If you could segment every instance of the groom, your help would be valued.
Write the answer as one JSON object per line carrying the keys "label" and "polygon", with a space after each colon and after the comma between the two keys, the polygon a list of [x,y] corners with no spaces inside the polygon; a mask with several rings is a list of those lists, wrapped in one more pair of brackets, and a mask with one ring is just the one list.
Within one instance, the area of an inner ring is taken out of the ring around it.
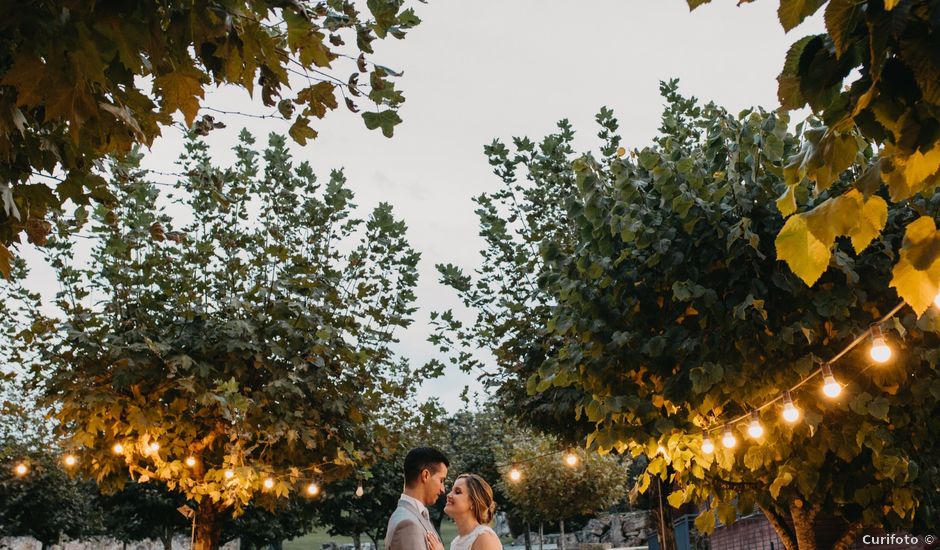
{"label": "groom", "polygon": [[439,450],[429,447],[420,447],[410,450],[404,461],[404,490],[397,507],[389,520],[385,540],[385,550],[427,550],[426,533],[433,533],[436,538],[440,538],[430,521],[427,506],[433,505],[445,491],[444,486],[449,464],[447,457]]}

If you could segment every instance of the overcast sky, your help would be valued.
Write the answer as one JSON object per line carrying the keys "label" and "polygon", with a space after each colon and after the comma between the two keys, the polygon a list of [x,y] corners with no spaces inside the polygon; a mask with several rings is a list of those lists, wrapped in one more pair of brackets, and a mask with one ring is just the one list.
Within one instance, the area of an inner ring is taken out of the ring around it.
{"label": "overcast sky", "polygon": [[[404,120],[391,140],[365,128],[359,116],[340,109],[315,125],[321,136],[306,147],[294,147],[297,160],[309,160],[322,179],[333,168],[343,167],[361,208],[370,209],[380,201],[390,202],[409,227],[409,240],[422,255],[416,324],[401,336],[400,352],[418,366],[436,355],[427,340],[429,311],[458,306],[454,294],[438,284],[434,264],[448,261],[471,271],[478,263],[480,244],[472,197],[499,185],[481,150],[492,139],[526,135],[536,140],[553,130],[557,120],[567,118],[574,124],[581,148],[596,147],[594,116],[602,105],[612,108],[619,118],[625,147],[644,147],[655,134],[662,105],[657,82],[679,77],[682,92],[736,110],[755,105],[776,108],[776,78],[789,45],[803,35],[823,31],[819,16],[785,35],[776,19],[777,1],[763,0],[738,8],[734,0],[717,0],[690,13],[683,0],[583,0],[579,2],[551,0],[431,0],[415,7],[423,21],[404,41],[378,41],[375,62],[405,71],[397,84],[408,99],[399,113]],[[247,126],[261,139],[272,130],[285,131],[286,125],[234,116],[225,118],[228,127],[210,134],[215,160],[223,165],[231,159],[231,146],[240,127]],[[427,383],[420,391],[422,398],[437,396],[451,411],[460,407],[459,393],[466,384],[478,389],[473,377],[450,371],[444,378]],[[180,152],[180,132],[170,129],[153,149],[145,165],[166,171]],[[207,106],[262,114],[267,110],[242,93],[224,90],[207,95]],[[54,289],[47,272],[35,276]]]}

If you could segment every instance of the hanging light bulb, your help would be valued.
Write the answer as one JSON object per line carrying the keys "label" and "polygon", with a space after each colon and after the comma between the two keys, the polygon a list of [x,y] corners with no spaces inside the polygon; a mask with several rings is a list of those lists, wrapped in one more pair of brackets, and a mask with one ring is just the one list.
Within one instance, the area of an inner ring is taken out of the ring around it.
{"label": "hanging light bulb", "polygon": [[710,437],[706,435],[703,441],[701,446],[701,450],[706,454],[712,454],[715,448],[713,443]]}
{"label": "hanging light bulb", "polygon": [[509,477],[511,481],[516,482],[520,481],[522,477],[521,471],[517,468],[513,467],[509,473]]}
{"label": "hanging light bulb", "polygon": [[263,482],[263,484],[264,488],[269,490],[273,488],[275,483],[273,479],[271,477],[267,477]]}
{"label": "hanging light bulb", "polygon": [[113,453],[116,454],[123,454],[124,450],[124,446],[120,443],[115,443],[113,447],[112,448]]}
{"label": "hanging light bulb", "polygon": [[792,424],[798,421],[800,417],[800,411],[795,406],[793,402],[789,391],[786,391],[784,398],[784,405],[782,415],[785,421]]}
{"label": "hanging light bulb", "polygon": [[74,455],[70,454],[66,454],[63,458],[63,463],[68,467],[72,467],[76,465],[77,461],[77,459]]}
{"label": "hanging light bulb", "polygon": [[577,465],[579,460],[576,454],[572,452],[568,452],[565,458],[565,462],[568,466],[573,467]]}
{"label": "hanging light bulb", "polygon": [[939,293],[935,296],[934,300],[934,304],[939,308],[940,308],[940,293]]}
{"label": "hanging light bulb", "polygon": [[880,325],[875,324],[870,327],[872,344],[871,345],[870,354],[873,360],[879,363],[883,363],[887,361],[891,358],[892,352],[885,339]]}
{"label": "hanging light bulb", "polygon": [[841,393],[842,387],[836,380],[833,375],[830,367],[828,364],[824,364],[822,368],[822,373],[824,381],[823,391],[826,396],[830,398],[835,398]]}
{"label": "hanging light bulb", "polygon": [[29,470],[26,464],[21,462],[16,465],[14,469],[15,475],[19,477],[25,476]]}
{"label": "hanging light bulb", "polygon": [[226,469],[224,473],[224,477],[227,479],[231,479],[234,477],[235,473],[232,469]]}
{"label": "hanging light bulb", "polygon": [[726,430],[722,439],[722,443],[724,447],[730,449],[736,446],[737,440],[729,426]]}
{"label": "hanging light bulb", "polygon": [[758,439],[762,437],[764,433],[764,429],[760,421],[759,412],[756,410],[752,412],[752,416],[751,421],[748,427],[748,433],[750,437],[754,439]]}
{"label": "hanging light bulb", "polygon": [[308,495],[312,496],[316,496],[320,491],[319,486],[314,482],[313,482],[308,485],[306,490]]}
{"label": "hanging light bulb", "polygon": [[150,453],[156,453],[160,450],[160,446],[158,442],[154,441],[150,443],[148,448],[149,448]]}
{"label": "hanging light bulb", "polygon": [[195,467],[196,463],[197,462],[195,457],[191,456],[190,456],[185,459],[185,463],[189,468]]}
{"label": "hanging light bulb", "polygon": [[356,497],[362,497],[364,494],[364,489],[361,483],[360,484],[359,483],[355,492]]}

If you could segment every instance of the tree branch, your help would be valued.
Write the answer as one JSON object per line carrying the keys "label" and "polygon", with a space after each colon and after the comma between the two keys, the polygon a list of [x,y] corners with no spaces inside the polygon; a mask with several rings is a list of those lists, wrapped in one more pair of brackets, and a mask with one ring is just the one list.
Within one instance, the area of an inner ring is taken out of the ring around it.
{"label": "tree branch", "polygon": [[860,522],[855,522],[850,524],[833,546],[833,550],[848,550],[854,542],[863,529],[864,525]]}
{"label": "tree branch", "polygon": [[768,520],[787,550],[798,550],[795,541],[795,533],[787,526],[786,519],[779,513],[772,509],[759,505],[760,509]]}

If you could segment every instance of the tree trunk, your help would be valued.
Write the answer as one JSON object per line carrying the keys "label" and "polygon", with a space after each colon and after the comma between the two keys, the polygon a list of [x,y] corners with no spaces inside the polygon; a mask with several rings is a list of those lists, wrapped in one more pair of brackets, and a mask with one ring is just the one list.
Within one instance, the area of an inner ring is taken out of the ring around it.
{"label": "tree trunk", "polygon": [[221,538],[221,508],[217,503],[213,503],[210,498],[204,498],[198,505],[195,517],[195,538],[192,550],[218,550]]}
{"label": "tree trunk", "polygon": [[169,526],[164,526],[161,535],[161,540],[163,544],[164,550],[172,550],[173,529]]}
{"label": "tree trunk", "polygon": [[524,534],[524,542],[526,550],[532,550],[532,543],[530,533],[530,525],[528,521],[525,521],[524,524],[525,533]]}
{"label": "tree trunk", "polygon": [[784,545],[785,550],[798,550],[795,539],[795,535],[786,523],[786,519],[780,514],[774,510],[767,508],[759,507],[775,531],[778,537]]}
{"label": "tree trunk", "polygon": [[539,550],[544,550],[543,545],[544,536],[543,529],[543,520],[540,519],[539,530]]}
{"label": "tree trunk", "polygon": [[863,530],[863,525],[860,521],[849,525],[846,530],[833,546],[833,550],[849,550],[849,549]]}
{"label": "tree trunk", "polygon": [[352,535],[353,542],[355,550],[361,550],[361,535],[358,533],[356,533]]}
{"label": "tree trunk", "polygon": [[793,503],[790,507],[790,515],[793,520],[797,546],[798,550],[817,550],[815,535],[815,513],[811,510],[805,510],[802,504]]}
{"label": "tree trunk", "polygon": [[560,550],[566,550],[565,540],[564,519],[559,520],[560,533],[559,546]]}

